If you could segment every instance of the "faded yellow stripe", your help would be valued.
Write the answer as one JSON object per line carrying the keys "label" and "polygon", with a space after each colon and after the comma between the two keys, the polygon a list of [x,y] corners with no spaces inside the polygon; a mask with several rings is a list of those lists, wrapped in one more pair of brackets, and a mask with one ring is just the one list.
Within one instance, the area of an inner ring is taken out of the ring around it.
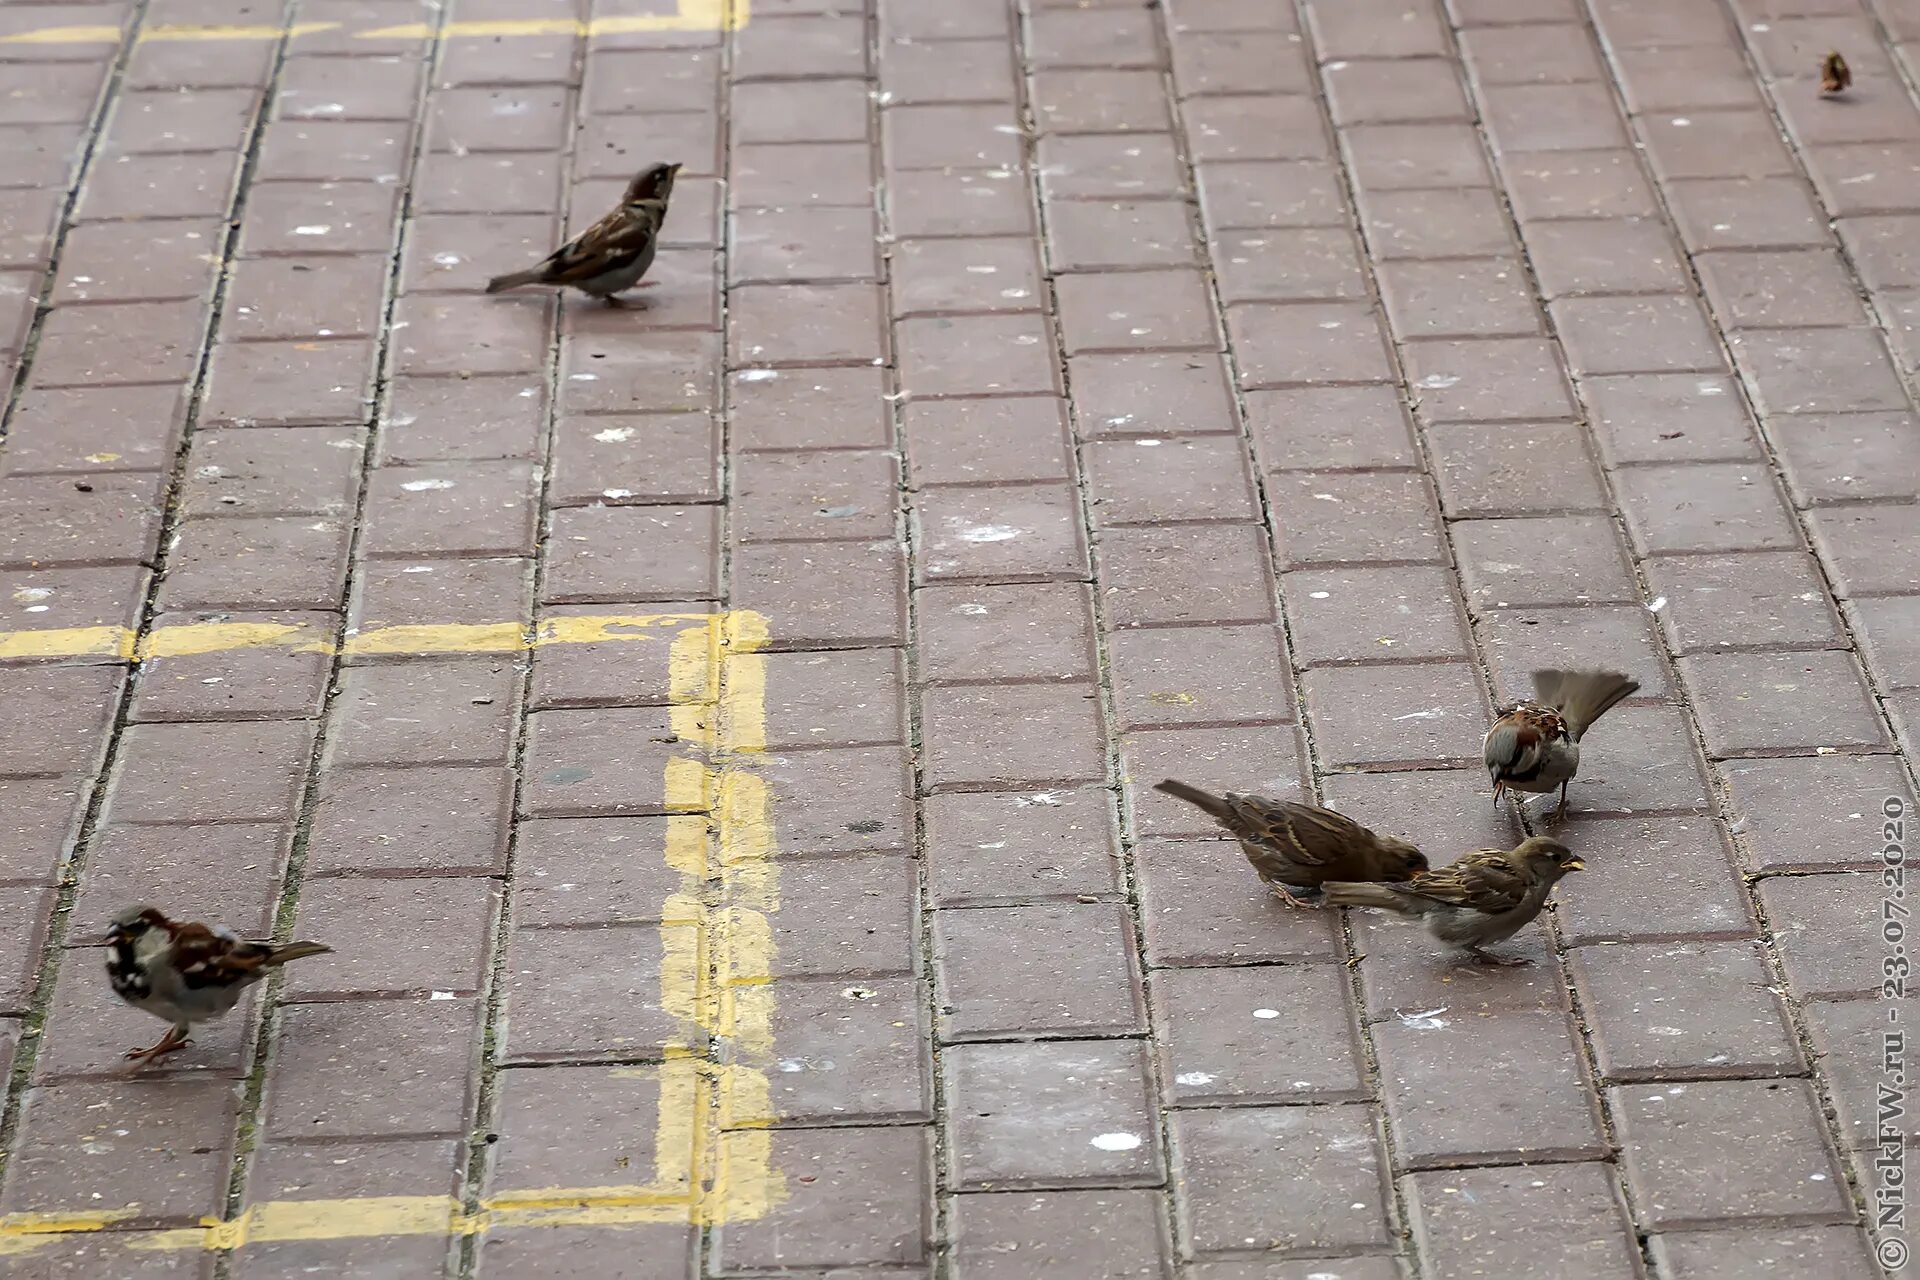
{"label": "faded yellow stripe", "polygon": [[[529,636],[528,624],[521,622],[397,625],[364,629],[348,637],[341,648],[348,656],[405,655],[511,652],[553,645],[648,641],[662,638],[655,634],[691,621],[696,622],[688,654],[680,663],[709,662],[717,646],[718,624],[699,614],[611,614],[556,617],[542,620]],[[156,658],[194,656],[241,649],[285,648],[303,652],[332,653],[335,647],[328,635],[307,624],[271,623],[189,623],[157,628],[136,644],[137,634],[124,627],[108,626],[0,632],[0,660],[104,657],[140,661]],[[716,683],[707,668],[669,673],[677,693],[684,686],[691,700],[713,702]]]}
{"label": "faded yellow stripe", "polygon": [[[354,31],[351,37],[366,40],[414,40],[474,38],[507,39],[555,35],[598,36],[661,32],[717,32],[738,29],[746,24],[750,9],[748,0],[680,0],[673,13],[613,16],[582,21],[562,19],[455,21],[439,27],[419,22]],[[342,23],[314,22],[285,27],[266,24],[174,24],[151,27],[139,33],[138,41],[247,41],[274,40],[342,29]],[[102,24],[47,27],[0,37],[0,45],[119,44],[125,36],[124,27]]]}

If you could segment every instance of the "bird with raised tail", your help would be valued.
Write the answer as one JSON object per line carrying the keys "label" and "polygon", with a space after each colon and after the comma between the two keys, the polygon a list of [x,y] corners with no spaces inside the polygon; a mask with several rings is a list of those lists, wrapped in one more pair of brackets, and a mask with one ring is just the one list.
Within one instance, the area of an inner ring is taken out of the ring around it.
{"label": "bird with raised tail", "polygon": [[284,945],[242,940],[223,927],[173,920],[154,907],[137,905],[116,915],[108,932],[106,968],[113,990],[123,1001],[172,1024],[166,1035],[152,1046],[128,1050],[126,1057],[144,1063],[187,1046],[192,1025],[217,1019],[233,1009],[245,989],[290,960],[331,952],[331,947],[303,940]]}
{"label": "bird with raised tail", "polygon": [[614,306],[621,305],[615,295],[636,285],[654,262],[673,184],[682,165],[661,163],[646,168],[632,180],[620,205],[534,267],[492,278],[485,288],[488,295],[531,284],[571,287]]}
{"label": "bird with raised tail", "polygon": [[1529,964],[1525,958],[1489,955],[1482,948],[1508,939],[1540,914],[1555,884],[1568,873],[1584,869],[1584,863],[1563,843],[1544,837],[1531,837],[1512,850],[1482,849],[1471,851],[1449,865],[1395,884],[1331,882],[1324,886],[1326,901],[1339,906],[1374,908],[1421,919],[1431,936],[1486,963],[1505,965]]}
{"label": "bird with raised tail", "polygon": [[1191,803],[1212,817],[1237,840],[1254,870],[1275,894],[1290,905],[1303,906],[1299,891],[1312,891],[1327,881],[1405,880],[1429,869],[1426,857],[1407,841],[1380,835],[1337,812],[1314,805],[1233,792],[1216,795],[1170,778],[1155,785],[1156,790]]}
{"label": "bird with raised tail", "polygon": [[1622,674],[1604,671],[1579,672],[1545,669],[1532,672],[1536,697],[1502,709],[1483,740],[1483,760],[1491,778],[1496,803],[1505,790],[1544,794],[1560,789],[1560,802],[1554,816],[1563,816],[1567,807],[1567,786],[1578,770],[1582,737],[1596,720],[1639,688],[1638,682]]}

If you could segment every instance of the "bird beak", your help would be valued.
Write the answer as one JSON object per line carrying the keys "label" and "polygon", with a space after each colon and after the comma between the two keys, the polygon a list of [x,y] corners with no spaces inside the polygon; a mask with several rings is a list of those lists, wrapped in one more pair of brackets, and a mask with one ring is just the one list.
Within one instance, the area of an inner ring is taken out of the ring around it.
{"label": "bird beak", "polygon": [[1570,871],[1581,871],[1585,870],[1585,862],[1578,858],[1574,858],[1563,864],[1565,870]]}

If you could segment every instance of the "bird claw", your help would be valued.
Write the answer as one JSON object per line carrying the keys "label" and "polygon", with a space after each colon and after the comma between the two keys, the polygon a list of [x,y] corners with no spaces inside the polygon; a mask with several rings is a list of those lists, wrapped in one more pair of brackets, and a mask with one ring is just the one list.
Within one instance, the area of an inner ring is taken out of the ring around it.
{"label": "bird claw", "polygon": [[128,1049],[123,1056],[128,1060],[140,1063],[150,1062],[170,1053],[183,1049],[192,1043],[190,1036],[181,1034],[176,1030],[170,1030],[160,1041],[148,1047]]}
{"label": "bird claw", "polygon": [[1533,962],[1530,958],[1522,956],[1502,956],[1470,948],[1469,953],[1477,963],[1500,967],[1521,967],[1530,966]]}
{"label": "bird claw", "polygon": [[1305,900],[1297,897],[1284,886],[1276,882],[1269,882],[1268,886],[1269,892],[1289,906],[1306,909],[1318,909],[1325,904],[1323,899]]}

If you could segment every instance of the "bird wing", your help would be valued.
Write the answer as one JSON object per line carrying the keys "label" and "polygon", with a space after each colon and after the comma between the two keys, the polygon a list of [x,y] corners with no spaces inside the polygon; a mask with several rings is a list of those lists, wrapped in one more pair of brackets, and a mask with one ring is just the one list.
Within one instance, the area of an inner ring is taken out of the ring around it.
{"label": "bird wing", "polygon": [[1317,806],[1230,792],[1226,798],[1232,807],[1232,817],[1224,823],[1236,837],[1279,849],[1300,866],[1323,867],[1378,845],[1378,837],[1369,829],[1337,812]]}
{"label": "bird wing", "polygon": [[241,940],[222,929],[215,929],[199,923],[188,923],[174,926],[172,949],[173,962],[186,988],[225,987],[250,982],[261,976],[272,955],[272,948],[267,944]]}
{"label": "bird wing", "polygon": [[654,243],[665,212],[660,201],[645,200],[622,204],[549,256],[540,266],[545,282],[566,285],[591,280],[645,252]]}
{"label": "bird wing", "polygon": [[1541,729],[1528,717],[1521,714],[1521,707],[1517,705],[1504,710],[1483,741],[1483,760],[1486,767],[1499,775],[1524,775],[1530,772],[1544,745]]}
{"label": "bird wing", "polygon": [[1502,914],[1522,905],[1532,884],[1531,880],[1510,862],[1506,852],[1498,849],[1478,849],[1465,854],[1447,867],[1425,873],[1396,888],[1438,902],[1492,914]]}

